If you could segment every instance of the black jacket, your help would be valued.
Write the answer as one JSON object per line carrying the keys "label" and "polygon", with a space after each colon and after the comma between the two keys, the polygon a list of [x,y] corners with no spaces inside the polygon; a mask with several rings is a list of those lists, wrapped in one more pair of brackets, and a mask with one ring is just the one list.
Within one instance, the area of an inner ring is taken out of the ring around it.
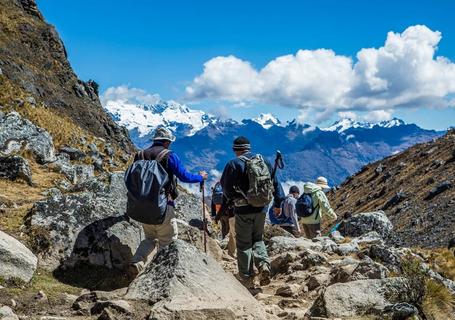
{"label": "black jacket", "polygon": [[[236,199],[243,198],[243,195],[235,190],[235,187],[238,187],[246,194],[249,187],[248,176],[247,177],[245,162],[239,158],[235,158],[227,163],[225,167],[221,178],[221,182],[224,194],[228,200],[232,201]],[[280,208],[282,200],[286,197],[280,183],[279,183],[276,174],[273,182],[274,188],[274,207]],[[244,214],[264,212],[268,208],[262,207],[254,207],[248,204],[247,206],[235,207],[235,214]],[[267,165],[271,174],[272,174],[272,167],[269,161],[265,159]],[[243,155],[247,157],[253,157],[252,153],[248,152]]]}

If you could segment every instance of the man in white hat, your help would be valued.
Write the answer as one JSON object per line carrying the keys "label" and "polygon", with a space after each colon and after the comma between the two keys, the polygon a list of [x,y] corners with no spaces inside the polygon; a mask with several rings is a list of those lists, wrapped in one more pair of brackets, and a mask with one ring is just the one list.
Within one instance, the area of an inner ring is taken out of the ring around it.
{"label": "man in white hat", "polygon": [[327,179],[324,177],[318,177],[315,183],[308,182],[304,184],[304,194],[310,194],[312,199],[313,212],[314,213],[307,217],[302,217],[300,221],[301,221],[306,237],[310,239],[316,237],[320,230],[321,221],[322,217],[326,218],[330,220],[336,220],[337,216],[334,211],[331,207],[329,201],[326,196],[324,191],[330,189]]}
{"label": "man in white hat", "polygon": [[190,173],[184,167],[179,157],[173,151],[169,150],[171,143],[175,141],[175,137],[169,129],[162,127],[158,127],[155,132],[152,145],[135,155],[134,162],[141,159],[148,160],[154,160],[160,158],[160,163],[166,171],[170,180],[165,187],[166,196],[168,197],[168,204],[165,219],[163,223],[159,225],[142,224],[144,230],[145,238],[140,244],[133,258],[128,271],[130,278],[134,278],[142,271],[149,260],[156,247],[160,248],[169,245],[173,239],[177,238],[178,234],[177,224],[175,220],[174,207],[174,200],[178,197],[176,178],[185,183],[200,183],[207,179],[208,175],[206,171],[201,171],[197,174]]}

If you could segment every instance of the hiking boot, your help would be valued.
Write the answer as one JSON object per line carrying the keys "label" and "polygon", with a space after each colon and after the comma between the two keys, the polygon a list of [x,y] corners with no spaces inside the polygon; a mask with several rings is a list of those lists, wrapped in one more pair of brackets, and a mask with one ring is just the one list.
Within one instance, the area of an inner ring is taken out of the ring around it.
{"label": "hiking boot", "polygon": [[236,277],[243,286],[250,290],[250,289],[254,288],[254,277],[252,276],[246,276],[239,274],[237,274]]}
{"label": "hiking boot", "polygon": [[263,286],[269,285],[271,281],[270,278],[271,274],[270,267],[266,264],[262,264],[259,268],[259,277],[260,285]]}
{"label": "hiking boot", "polygon": [[127,271],[127,276],[128,280],[132,281],[133,280],[138,276],[141,270],[139,263],[133,263],[129,265]]}

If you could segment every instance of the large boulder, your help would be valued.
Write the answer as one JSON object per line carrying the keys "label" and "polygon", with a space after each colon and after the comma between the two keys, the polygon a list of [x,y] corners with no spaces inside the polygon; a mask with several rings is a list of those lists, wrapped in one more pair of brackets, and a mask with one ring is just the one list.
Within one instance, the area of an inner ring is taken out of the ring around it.
{"label": "large boulder", "polygon": [[410,282],[404,278],[389,278],[385,279],[376,279],[360,280],[343,283],[338,283],[328,286],[315,302],[309,312],[312,316],[333,318],[334,317],[348,317],[370,315],[381,315],[386,307],[392,304],[399,303],[409,303],[413,305],[415,297],[423,293],[415,291]]}
{"label": "large boulder", "polygon": [[[136,250],[141,238],[141,229],[136,223],[128,221],[124,216],[126,209],[126,191],[123,180],[123,173],[119,172],[110,175],[108,184],[102,187],[98,183],[96,191],[86,191],[76,194],[63,194],[55,192],[45,200],[35,203],[30,220],[30,227],[44,237],[42,243],[46,243],[47,247],[41,248],[42,264],[49,269],[53,270],[62,264],[74,265],[78,260],[91,262],[97,265],[102,264],[108,267],[123,265],[128,257]],[[117,249],[122,248],[120,257]]]}
{"label": "large boulder", "polygon": [[28,120],[23,118],[16,112],[12,112],[0,118],[0,152],[4,154],[10,154],[18,151],[24,148],[30,150],[34,155],[36,159],[39,163],[47,163],[55,160],[54,148],[52,138],[48,132],[41,128],[36,126]]}
{"label": "large boulder", "polygon": [[26,247],[19,241],[0,230],[0,277],[6,280],[10,280],[19,279],[25,282],[29,282],[33,276],[37,266],[37,257]]}
{"label": "large boulder", "polygon": [[367,233],[372,231],[376,231],[381,237],[386,238],[391,234],[393,227],[392,223],[390,221],[383,211],[378,211],[376,212],[360,213],[353,216],[348,220],[343,222],[339,229],[343,236],[355,237],[359,237]]}
{"label": "large boulder", "polygon": [[230,274],[226,273],[218,263],[211,257],[202,253],[193,246],[181,240],[176,240],[168,246],[160,250],[144,272],[137,277],[131,284],[125,297],[134,300],[146,300],[153,304],[150,319],[170,320],[175,319],[192,319],[196,320],[209,319],[231,320],[238,319],[268,319],[261,306],[247,290]]}

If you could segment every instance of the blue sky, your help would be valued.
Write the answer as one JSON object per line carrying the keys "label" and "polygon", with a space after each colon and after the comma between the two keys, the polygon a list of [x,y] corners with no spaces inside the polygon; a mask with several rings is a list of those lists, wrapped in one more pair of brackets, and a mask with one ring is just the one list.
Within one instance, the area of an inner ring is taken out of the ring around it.
{"label": "blue sky", "polygon": [[[253,82],[252,89],[237,95],[238,88],[227,91],[212,82],[213,76],[221,76],[217,70],[203,70],[204,63],[216,57],[235,56],[234,64],[220,64],[221,68],[231,68],[235,77],[238,65],[248,64],[258,73],[270,62],[283,55],[295,54],[299,49],[314,50],[321,48],[331,49],[338,56],[352,58],[356,62],[356,54],[363,48],[378,48],[383,46],[389,31],[401,33],[411,26],[424,25],[433,32],[440,31],[443,37],[435,46],[437,55],[455,62],[455,22],[451,17],[455,11],[455,1],[275,1],[157,1],[81,0],[77,1],[37,0],[48,22],[55,25],[66,46],[72,66],[82,80],[94,79],[100,83],[102,91],[110,87],[126,85],[160,95],[163,99],[175,99],[208,111],[222,111],[237,119],[256,116],[261,112],[272,112],[285,120],[302,116],[301,109],[307,110],[303,121],[328,123],[339,117],[341,99],[345,101],[344,94],[337,95],[332,105],[326,110],[324,96],[300,96],[296,99],[283,88],[272,87],[279,93],[271,98],[269,92],[257,94],[253,80],[241,70],[237,79],[242,83]],[[436,100],[417,98],[389,107],[396,97],[388,97],[385,106],[371,108],[358,101],[348,103],[341,112],[350,114],[354,112],[359,116],[396,116],[428,128],[442,129],[455,124],[455,107],[446,101],[455,99],[452,86],[445,83],[453,78],[436,79],[439,86],[447,87]],[[315,89],[313,84],[299,82],[297,88]],[[364,104],[378,104],[370,99],[373,94],[361,92],[369,97]],[[314,81],[318,86],[327,82],[315,76]],[[193,88],[196,93],[189,96],[187,87]],[[202,84],[193,82],[196,77],[201,77]],[[289,69],[283,68],[280,73],[289,73]],[[420,83],[415,92],[423,90]],[[429,104],[439,108],[428,109]],[[402,79],[392,74],[392,79]],[[331,63],[326,70],[330,74]]]}

